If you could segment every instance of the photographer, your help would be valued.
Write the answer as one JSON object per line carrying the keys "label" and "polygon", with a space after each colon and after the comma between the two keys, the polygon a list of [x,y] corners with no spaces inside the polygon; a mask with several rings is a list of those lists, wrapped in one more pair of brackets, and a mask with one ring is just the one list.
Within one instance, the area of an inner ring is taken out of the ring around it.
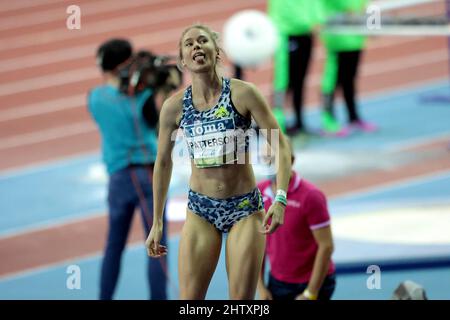
{"label": "photographer", "polygon": [[[100,131],[102,142],[102,154],[109,176],[108,196],[109,222],[108,236],[101,270],[100,299],[105,300],[112,299],[120,272],[121,257],[124,249],[135,209],[140,208],[145,234],[149,233],[153,218],[153,196],[152,177],[157,148],[157,132],[158,112],[156,106],[156,95],[159,91],[166,92],[180,84],[164,68],[155,64],[156,57],[149,52],[140,52],[134,56],[131,44],[125,39],[112,39],[102,44],[97,50],[97,63],[103,74],[105,83],[92,89],[88,95],[88,108]],[[151,294],[150,298],[160,300],[167,299],[166,284],[167,263],[165,259],[149,259],[147,272]],[[164,232],[162,243],[167,246],[167,236]]]}

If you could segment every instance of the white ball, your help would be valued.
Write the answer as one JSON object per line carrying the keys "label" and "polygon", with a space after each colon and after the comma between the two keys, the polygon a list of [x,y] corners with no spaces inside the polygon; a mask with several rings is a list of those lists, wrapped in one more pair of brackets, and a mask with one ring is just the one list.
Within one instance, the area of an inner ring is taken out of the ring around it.
{"label": "white ball", "polygon": [[234,63],[243,67],[253,67],[261,64],[268,60],[274,53],[278,45],[278,33],[276,28],[268,16],[263,12],[256,10],[245,10],[237,13],[227,20],[225,24],[223,33],[224,37],[223,43],[225,52],[230,60]]}

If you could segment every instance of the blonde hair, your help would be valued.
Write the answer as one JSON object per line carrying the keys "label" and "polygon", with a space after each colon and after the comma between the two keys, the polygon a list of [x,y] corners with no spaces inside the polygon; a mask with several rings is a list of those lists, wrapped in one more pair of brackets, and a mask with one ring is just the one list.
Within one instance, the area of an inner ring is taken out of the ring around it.
{"label": "blonde hair", "polygon": [[[214,45],[214,46],[218,52],[224,52],[222,48],[218,45],[219,39],[219,33],[215,31],[212,30],[212,29],[205,25],[200,23],[196,23],[186,28],[182,33],[179,42],[179,52],[177,62],[177,67],[182,71],[183,67],[181,63],[183,57],[182,56],[182,41],[187,32],[191,30],[192,29],[198,29],[202,30],[208,34],[208,35],[211,39]],[[216,66],[217,68],[217,63]]]}

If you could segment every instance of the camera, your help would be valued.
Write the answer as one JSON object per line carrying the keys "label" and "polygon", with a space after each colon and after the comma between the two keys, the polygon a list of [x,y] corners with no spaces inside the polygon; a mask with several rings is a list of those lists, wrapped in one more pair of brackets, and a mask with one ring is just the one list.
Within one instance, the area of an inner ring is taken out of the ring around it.
{"label": "camera", "polygon": [[168,91],[176,89],[182,84],[182,74],[175,63],[170,63],[175,57],[160,55],[155,55],[149,51],[141,50],[134,55],[118,69],[118,74],[120,81],[120,91],[128,95],[132,96],[145,89],[150,89],[154,91],[164,90]]}

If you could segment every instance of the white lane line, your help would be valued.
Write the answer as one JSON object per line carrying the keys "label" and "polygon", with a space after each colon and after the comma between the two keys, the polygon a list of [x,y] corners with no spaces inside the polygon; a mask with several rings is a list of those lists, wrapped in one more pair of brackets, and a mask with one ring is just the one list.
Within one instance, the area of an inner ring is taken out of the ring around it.
{"label": "white lane line", "polygon": [[47,52],[39,53],[34,53],[16,58],[4,59],[0,62],[0,72],[5,72],[18,71],[32,67],[48,65],[60,62],[65,62],[87,57],[91,57],[94,64],[95,51],[98,44],[92,44],[67,48],[59,49]]}
{"label": "white lane line", "polygon": [[[22,174],[26,174],[44,170],[55,165],[55,161],[60,162],[71,161],[83,157],[96,155],[99,151],[89,151],[65,157],[59,157],[52,160],[35,163],[28,165],[15,167],[4,170],[0,170],[0,178]],[[411,91],[420,90],[425,86],[430,87],[434,87],[442,84],[443,79],[438,81],[434,80],[416,82],[414,86],[411,86],[411,84],[399,86],[391,88],[387,93],[385,89],[372,92],[365,95],[364,98],[367,102],[380,101],[386,99],[386,96],[395,95],[396,97],[410,94]],[[307,108],[306,113],[309,114],[315,114],[318,112],[317,108],[312,110]],[[408,141],[404,144],[407,145]],[[380,94],[384,94],[381,97]],[[411,139],[414,141],[417,139]]]}
{"label": "white lane line", "polygon": [[21,227],[11,228],[1,232],[0,237],[0,241],[1,241],[7,238],[15,237],[38,231],[42,231],[46,229],[55,229],[63,227],[71,224],[75,224],[83,222],[89,223],[89,221],[107,216],[105,212],[100,213],[98,212],[86,212],[88,213],[81,214],[74,217],[60,217],[42,221],[26,227]]}
{"label": "white lane line", "polygon": [[28,133],[6,138],[0,138],[0,151],[21,146],[44,142],[52,140],[60,139],[66,137],[93,132],[95,132],[97,129],[93,122],[89,121],[84,121],[80,122],[56,127],[49,129]]}
{"label": "white lane line", "polygon": [[[98,44],[99,43],[93,42],[87,45],[77,46],[69,48],[56,49],[51,51],[34,54],[30,54],[15,58],[3,59],[0,63],[0,72],[8,72],[21,69],[52,64],[60,62],[69,61],[90,57],[94,60],[95,51]],[[412,44],[419,41],[423,41],[423,38],[408,38],[394,39],[388,38],[368,44],[368,50],[381,49],[399,45]],[[132,38],[131,36],[132,41],[137,43],[142,47],[154,47],[156,48],[162,44],[169,43],[176,43],[178,35],[180,34],[176,33],[177,37],[164,39],[162,43],[148,41],[148,34],[138,34]],[[321,46],[317,46],[314,55],[316,60],[321,60],[325,58],[324,50]],[[177,53],[174,50],[171,54]]]}
{"label": "white lane line", "polygon": [[97,150],[95,151],[81,152],[74,155],[56,157],[52,159],[33,163],[28,165],[8,168],[9,169],[0,170],[0,180],[4,180],[21,176],[29,175],[39,173],[50,170],[68,166],[76,165],[80,163],[85,163],[87,158],[91,159],[93,163],[95,160],[98,164],[100,158],[99,151]]}
{"label": "white lane line", "polygon": [[[385,183],[381,183],[353,191],[342,193],[329,197],[330,200],[335,201],[349,200],[349,198],[359,198],[377,193],[389,191],[405,187],[410,187],[431,182],[450,178],[450,169],[444,169],[439,171],[410,177],[397,179],[393,181]],[[74,217],[62,217],[56,220],[52,219],[52,220],[45,221],[23,228],[15,228],[2,231],[0,235],[0,241],[12,237],[26,235],[24,234],[47,229],[53,229],[63,227],[67,225],[84,222],[102,217],[106,217],[106,213],[96,213],[88,213]],[[186,204],[186,198],[176,197],[169,201],[171,201],[175,203]],[[180,215],[171,215],[172,219],[168,221],[176,222],[180,221]]]}
{"label": "white lane line", "polygon": [[[50,129],[43,130],[16,136],[8,138],[0,139],[0,150],[4,150],[15,147],[19,147],[29,145],[35,143],[39,143],[80,134],[84,133],[95,132],[96,128],[92,122],[88,121],[84,121],[75,124],[62,126]],[[272,91],[272,83],[267,83],[262,85],[258,86],[265,97]],[[386,91],[384,89],[373,93],[369,96],[376,97],[382,93],[386,95]],[[408,90],[409,86],[401,86],[406,90]],[[409,142],[404,142],[406,146]],[[434,83],[434,81],[430,81],[430,83]],[[393,88],[394,92],[397,88]],[[396,147],[393,145],[392,149]]]}
{"label": "white lane line", "polygon": [[[45,23],[61,20],[62,9],[49,9],[47,10],[39,10],[38,14],[35,12],[25,14],[12,17],[5,17],[0,23],[0,30],[5,30]],[[144,0],[122,1],[117,1],[105,0],[92,3],[84,3],[79,5],[82,11],[83,17],[95,15],[102,13],[112,12],[124,9],[128,9],[145,5],[167,2],[167,0]],[[440,0],[401,0],[399,1],[385,0],[383,1],[375,1],[371,3],[380,7],[384,11],[408,7],[414,8],[415,5],[429,5],[440,2]],[[43,4],[41,0],[39,4]],[[28,8],[31,3],[27,6]]]}
{"label": "white lane line", "polygon": [[[66,17],[68,16],[65,11],[60,8],[56,9],[40,10],[38,12],[34,12],[3,18],[0,22],[0,30],[6,30],[23,27],[29,27],[40,24],[57,21],[63,21],[62,17]],[[109,12],[119,11],[122,9],[128,9],[145,5],[161,3],[168,0],[142,0],[124,1],[120,0],[118,1],[104,0],[90,3],[77,4],[80,8],[83,20],[87,16],[91,16]]]}
{"label": "white lane line", "polygon": [[410,187],[425,183],[431,182],[435,180],[447,179],[450,178],[450,169],[443,169],[432,173],[428,173],[424,174],[397,180],[392,182],[382,183],[376,185],[363,188],[360,188],[356,191],[351,191],[340,194],[336,196],[331,196],[330,199],[334,201],[339,200],[339,201],[343,200],[347,201],[351,198],[358,198],[382,192],[390,191],[396,189],[404,187]]}
{"label": "white lane line", "polygon": [[[10,95],[22,92],[47,88],[55,86],[96,79],[100,78],[99,72],[95,66],[91,67],[56,73],[40,77],[31,78],[26,80],[12,82],[0,85],[0,96]],[[394,71],[405,70],[413,67],[422,66],[427,63],[431,63],[444,62],[448,60],[447,51],[445,48],[423,53],[412,54],[407,57],[401,57],[384,61],[362,64],[362,76],[371,76]],[[321,80],[321,74],[315,74],[309,78],[308,83],[312,85],[319,85]]]}
{"label": "white lane line", "polygon": [[[21,36],[2,39],[8,42],[8,45],[0,47],[0,52],[3,51],[27,47],[34,45],[44,45],[52,42],[64,40],[74,40],[87,37],[91,35],[97,35],[106,32],[120,31],[128,28],[139,27],[144,28],[147,22],[151,22],[151,25],[155,25],[188,18],[207,19],[208,15],[225,11],[238,11],[242,9],[266,3],[260,0],[232,1],[223,1],[217,0],[193,4],[189,4],[181,6],[175,10],[172,8],[164,9],[153,12],[146,12],[132,15],[84,24],[81,29],[76,32],[72,32],[66,29],[64,25],[60,28],[43,32],[31,33]],[[163,40],[165,31],[156,31]],[[176,28],[179,37],[182,28]]]}
{"label": "white lane line", "polygon": [[42,102],[34,103],[22,106],[19,108],[13,108],[1,111],[0,112],[0,122],[2,122],[14,120],[32,116],[37,116],[45,114],[64,110],[86,106],[87,94],[80,94],[78,95],[74,95],[63,98],[51,100],[47,100]]}
{"label": "white lane line", "polygon": [[[35,143],[39,143],[80,134],[84,133],[95,132],[96,128],[93,123],[87,121],[72,125],[67,125],[26,134],[3,139],[0,139],[0,150],[4,150],[9,148],[25,146]],[[265,96],[269,95],[272,89],[272,83],[267,83],[262,85],[258,86],[263,94]],[[381,93],[386,94],[384,89],[372,93],[368,96],[376,99]],[[409,90],[410,86],[411,85],[399,87],[405,90]],[[407,146],[408,141],[403,143]],[[429,82],[434,84],[434,80]],[[393,93],[397,88],[393,88]],[[395,145],[391,148],[394,149]],[[423,85],[423,82],[419,83]]]}
{"label": "white lane line", "polygon": [[[399,71],[408,72],[410,68],[425,66],[427,64],[441,63],[446,63],[448,59],[446,50],[436,50],[431,52],[409,56],[405,58],[392,59],[387,61],[377,62],[367,64],[363,64],[360,77],[367,77],[380,75],[389,72],[394,72]],[[321,81],[321,74],[313,74],[307,78],[307,87],[308,89],[320,87]],[[257,86],[267,97],[272,93],[273,83],[265,83]],[[385,88],[380,90],[376,90],[373,94],[378,95],[387,90]],[[419,83],[417,82],[410,82],[409,84],[401,87],[406,89],[411,86],[412,83]]]}
{"label": "white lane line", "polygon": [[[59,268],[63,266],[67,267],[75,263],[79,264],[89,262],[89,261],[101,259],[103,255],[103,251],[100,250],[95,252],[83,255],[76,256],[66,259],[52,263],[42,264],[37,267],[33,267],[17,271],[6,273],[0,276],[0,282],[9,281],[50,271],[53,269]],[[142,240],[135,243],[127,244],[126,250],[141,250],[144,244]],[[170,239],[177,236],[172,236],[168,238]]]}
{"label": "white lane line", "polygon": [[94,66],[90,67],[55,73],[39,77],[30,78],[26,80],[18,81],[0,85],[0,96],[4,96],[9,95],[36,90],[50,88],[56,86],[68,84],[95,79],[99,79],[101,76],[100,71]]}
{"label": "white lane line", "polygon": [[383,149],[388,152],[395,152],[404,151],[409,149],[418,147],[426,145],[432,142],[441,141],[446,141],[450,144],[450,131],[446,131],[448,132],[443,132],[420,137],[419,138],[411,139],[404,141],[392,143],[389,144],[385,147]]}
{"label": "white lane line", "polygon": [[[0,12],[6,12],[25,8],[27,9],[55,3],[59,3],[62,1],[60,0],[42,0],[38,1],[34,0],[23,0],[19,1],[6,1],[2,3],[2,6],[0,6]],[[40,9],[35,9],[38,10]]]}

